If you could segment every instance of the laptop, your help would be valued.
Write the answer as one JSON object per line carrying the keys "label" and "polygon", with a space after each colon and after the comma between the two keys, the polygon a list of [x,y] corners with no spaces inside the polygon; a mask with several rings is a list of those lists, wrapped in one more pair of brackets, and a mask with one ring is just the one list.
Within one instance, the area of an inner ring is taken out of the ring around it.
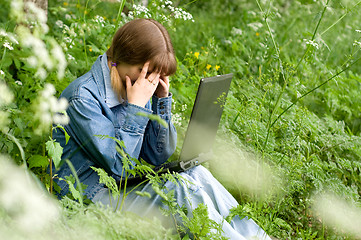
{"label": "laptop", "polygon": [[[183,172],[212,158],[212,147],[215,139],[225,103],[233,75],[231,72],[230,74],[220,75],[200,79],[197,93],[188,125],[178,161],[169,162],[156,167],[152,170],[159,173],[166,172]],[[137,176],[133,177],[131,176],[128,181],[138,177]]]}

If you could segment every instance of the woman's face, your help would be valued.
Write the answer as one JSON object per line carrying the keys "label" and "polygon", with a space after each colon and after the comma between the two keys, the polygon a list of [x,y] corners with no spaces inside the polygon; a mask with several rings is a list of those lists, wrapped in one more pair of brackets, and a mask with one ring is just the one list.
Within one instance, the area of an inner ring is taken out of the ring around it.
{"label": "woman's face", "polygon": [[[136,80],[137,80],[139,76],[141,71],[142,71],[143,65],[139,64],[140,65],[131,65],[123,63],[117,66],[117,69],[121,79],[125,84],[125,76],[128,76],[131,80],[133,85]],[[153,68],[151,64],[149,67],[147,76],[151,73]]]}

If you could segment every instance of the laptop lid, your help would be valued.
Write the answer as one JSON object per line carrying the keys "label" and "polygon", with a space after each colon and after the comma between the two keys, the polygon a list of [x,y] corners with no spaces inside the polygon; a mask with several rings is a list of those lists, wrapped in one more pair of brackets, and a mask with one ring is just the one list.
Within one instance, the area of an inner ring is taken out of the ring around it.
{"label": "laptop lid", "polygon": [[192,111],[190,119],[179,158],[180,161],[188,161],[196,158],[203,154],[207,154],[211,151],[217,132],[229,89],[233,74],[227,74],[225,75],[220,75],[201,79]]}

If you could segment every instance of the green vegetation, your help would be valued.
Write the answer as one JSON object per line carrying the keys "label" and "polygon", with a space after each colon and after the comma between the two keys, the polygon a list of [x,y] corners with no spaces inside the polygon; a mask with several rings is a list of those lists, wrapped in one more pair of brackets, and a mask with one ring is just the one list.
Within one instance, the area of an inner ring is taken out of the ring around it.
{"label": "green vegetation", "polygon": [[[173,119],[179,133],[180,146],[200,78],[233,72],[234,78],[225,108],[215,148],[215,159],[206,165],[241,204],[231,214],[252,217],[268,234],[279,239],[357,239],[361,237],[361,199],[361,76],[360,59],[361,37],[361,20],[358,14],[361,8],[361,1],[260,0],[250,1],[241,0],[175,1],[173,6],[177,5],[188,12],[181,12],[162,6],[166,2],[161,0],[149,1],[148,10],[133,5],[134,1],[121,2],[90,0],[67,1],[49,0],[48,22],[42,12],[31,9],[24,13],[20,1],[5,0],[0,5],[0,108],[1,150],[0,191],[0,200],[1,232],[10,237],[14,230],[19,229],[18,238],[59,237],[101,239],[177,239],[178,236],[153,221],[144,220],[132,215],[106,210],[94,205],[83,206],[78,190],[74,188],[73,196],[77,201],[66,198],[57,203],[41,196],[50,188],[52,174],[46,171],[49,164],[60,164],[61,147],[49,139],[53,123],[65,123],[67,118],[56,113],[66,108],[67,104],[55,98],[69,83],[89,70],[96,57],[106,51],[115,30],[132,16],[154,18],[168,27],[175,47],[179,65],[176,75],[171,78],[171,90],[175,99]],[[206,226],[205,231],[217,227],[204,216],[205,208],[201,205],[194,213],[194,219],[183,219],[184,225],[201,239],[217,237],[197,231],[197,223]],[[26,187],[30,177],[36,180],[38,186]],[[41,209],[45,204],[50,207],[38,214],[30,209]],[[179,209],[172,209],[171,214],[182,214]],[[15,162],[20,167],[15,167],[8,162]],[[139,230],[133,226],[145,226]],[[174,158],[180,153],[178,148]],[[76,180],[68,178],[70,183]]]}

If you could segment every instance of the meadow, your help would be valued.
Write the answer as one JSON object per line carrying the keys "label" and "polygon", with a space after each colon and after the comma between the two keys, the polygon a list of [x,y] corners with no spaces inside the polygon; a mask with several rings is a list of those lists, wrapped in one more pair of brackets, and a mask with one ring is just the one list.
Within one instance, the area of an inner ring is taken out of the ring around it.
{"label": "meadow", "polygon": [[[204,164],[239,202],[239,206],[232,211],[232,215],[249,216],[271,236],[278,239],[361,239],[361,65],[361,20],[357,13],[361,10],[361,1],[307,0],[242,0],[176,1],[154,0],[146,7],[140,6],[140,1],[50,0],[47,15],[30,3],[25,12],[22,0],[4,0],[0,5],[0,112],[0,161],[0,233],[8,239],[74,239],[189,239],[162,227],[156,220],[142,219],[129,213],[115,212],[87,202],[81,197],[81,187],[73,188],[72,194],[59,201],[50,195],[59,189],[52,185],[52,174],[47,171],[49,164],[61,165],[61,146],[51,139],[51,130],[58,124],[65,124],[69,120],[56,114],[65,110],[68,103],[56,98],[69,83],[89,70],[96,58],[108,49],[113,34],[118,27],[133,18],[153,18],[166,25],[172,38],[178,61],[178,71],[171,79],[171,91],[174,97],[173,120],[178,132],[178,147],[181,145],[200,78],[233,72],[234,77],[224,110],[214,149],[214,159]],[[184,226],[192,232],[196,239],[220,239],[220,235],[209,230],[216,227],[206,216],[205,206],[200,206],[194,213],[194,219],[183,218]],[[169,214],[183,214],[178,208]],[[71,186],[77,178],[66,179]],[[180,154],[179,147],[170,162]],[[199,231],[199,225],[208,231]]]}

